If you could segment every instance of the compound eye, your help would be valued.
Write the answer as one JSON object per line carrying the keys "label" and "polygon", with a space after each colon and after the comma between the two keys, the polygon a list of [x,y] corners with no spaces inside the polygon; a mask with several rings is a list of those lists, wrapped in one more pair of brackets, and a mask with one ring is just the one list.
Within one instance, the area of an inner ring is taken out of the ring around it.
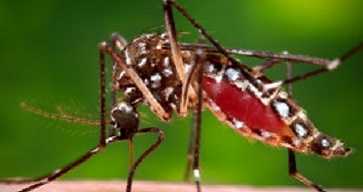
{"label": "compound eye", "polygon": [[117,111],[117,110],[124,113],[134,113],[134,109],[133,106],[125,102],[122,102],[118,104],[117,107],[114,108],[113,111]]}

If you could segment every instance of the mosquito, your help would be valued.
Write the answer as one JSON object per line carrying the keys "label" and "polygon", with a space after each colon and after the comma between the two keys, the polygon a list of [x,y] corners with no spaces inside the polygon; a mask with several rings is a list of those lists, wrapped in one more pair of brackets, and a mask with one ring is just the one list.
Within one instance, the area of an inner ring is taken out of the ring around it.
{"label": "mosquito", "polygon": [[[341,56],[331,60],[322,58],[299,55],[242,49],[231,49],[225,48],[220,44],[208,33],[206,29],[189,14],[186,9],[175,0],[163,0],[163,6],[165,25],[165,33],[157,34],[144,34],[134,39],[129,44],[121,35],[113,34],[110,41],[99,43],[99,63],[100,71],[99,97],[100,101],[99,140],[96,147],[88,151],[78,159],[44,176],[27,180],[8,180],[7,183],[20,183],[33,182],[19,192],[31,191],[56,179],[98,154],[109,145],[115,142],[126,141],[132,142],[134,136],[141,134],[157,134],[157,139],[138,158],[131,162],[127,179],[126,192],[131,192],[134,175],[137,168],[144,159],[157,149],[164,139],[164,132],[157,127],[140,128],[138,108],[139,104],[145,104],[163,121],[168,121],[174,112],[178,117],[185,117],[189,111],[193,111],[195,118],[188,149],[188,157],[186,173],[186,179],[193,173],[196,191],[201,192],[199,156],[202,118],[201,114],[204,107],[208,108],[220,121],[226,124],[245,137],[252,138],[273,146],[288,148],[288,169],[291,176],[306,186],[317,191],[326,191],[321,187],[310,180],[298,171],[294,152],[310,154],[316,154],[327,159],[338,156],[345,157],[351,153],[351,149],[345,146],[342,141],[320,132],[309,119],[303,110],[292,97],[292,83],[334,70],[342,63],[363,48],[363,42],[354,47]],[[173,12],[175,10],[182,14],[209,44],[198,44],[177,42],[177,32]],[[106,75],[105,71],[106,65],[105,59],[108,54],[113,63],[112,78],[112,106],[109,113],[110,119],[106,118]],[[278,81],[272,81],[263,73],[275,65],[288,63],[288,74],[286,79]],[[291,66],[298,63],[316,65],[320,68],[301,75],[293,76]],[[237,55],[262,59],[263,63],[252,68],[233,57]],[[282,86],[289,85],[286,92]]]}

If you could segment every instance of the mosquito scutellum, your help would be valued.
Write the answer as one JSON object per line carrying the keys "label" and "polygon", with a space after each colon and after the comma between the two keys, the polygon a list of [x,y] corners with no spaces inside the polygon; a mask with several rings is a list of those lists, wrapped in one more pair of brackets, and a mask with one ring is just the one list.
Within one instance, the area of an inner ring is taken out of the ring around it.
{"label": "mosquito scutellum", "polygon": [[[174,112],[177,116],[184,117],[191,109],[195,116],[195,122],[191,131],[186,174],[186,179],[193,173],[196,191],[201,192],[199,160],[200,137],[202,120],[201,115],[203,107],[209,108],[221,122],[225,123],[242,135],[265,143],[274,146],[288,148],[289,174],[308,187],[317,191],[326,191],[297,171],[295,152],[311,154],[316,154],[328,159],[337,156],[347,156],[352,151],[339,140],[319,132],[301,108],[292,98],[291,87],[292,83],[312,77],[322,73],[332,71],[354,54],[363,48],[362,43],[351,49],[341,56],[331,60],[307,56],[290,54],[286,52],[278,53],[240,49],[227,49],[220,44],[178,3],[174,0],[163,0],[165,27],[165,33],[157,34],[144,34],[128,43],[121,35],[113,34],[110,41],[100,43],[99,49],[100,85],[100,114],[99,127],[100,133],[98,145],[73,162],[44,176],[34,179],[27,180],[7,181],[9,183],[34,182],[20,191],[31,191],[56,179],[100,152],[110,144],[119,141],[127,141],[132,142],[134,135],[152,133],[157,135],[156,141],[143,152],[141,156],[131,163],[128,175],[126,191],[131,192],[134,174],[138,165],[162,143],[164,136],[163,131],[158,127],[139,128],[138,104],[146,104],[162,121],[168,121]],[[175,23],[173,17],[173,9],[181,13],[210,45],[178,42]],[[105,59],[106,55],[110,56],[113,63],[112,78],[112,106],[110,110],[110,121],[106,116],[106,100],[105,87],[106,83],[105,70],[106,66]],[[287,79],[277,81],[272,81],[264,75],[265,71],[276,65],[289,63]],[[297,76],[292,76],[291,65],[298,63],[317,65],[319,69]],[[252,68],[235,59],[233,55],[260,58],[263,63]],[[282,87],[286,85],[289,85],[287,92]]]}

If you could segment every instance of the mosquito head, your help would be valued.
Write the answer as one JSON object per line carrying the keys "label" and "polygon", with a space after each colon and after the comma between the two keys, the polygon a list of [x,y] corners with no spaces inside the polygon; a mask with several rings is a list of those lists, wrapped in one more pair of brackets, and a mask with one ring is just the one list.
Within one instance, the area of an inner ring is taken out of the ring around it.
{"label": "mosquito head", "polygon": [[111,114],[111,123],[115,129],[119,130],[122,136],[128,137],[128,136],[136,131],[139,125],[139,120],[138,115],[133,106],[125,102],[120,102],[116,107],[112,109]]}
{"label": "mosquito head", "polygon": [[351,153],[351,149],[344,146],[344,145],[341,141],[331,137],[323,134],[319,134],[318,136],[313,139],[311,146],[311,150],[315,153],[324,157],[325,158],[330,158],[336,156],[347,156]]}

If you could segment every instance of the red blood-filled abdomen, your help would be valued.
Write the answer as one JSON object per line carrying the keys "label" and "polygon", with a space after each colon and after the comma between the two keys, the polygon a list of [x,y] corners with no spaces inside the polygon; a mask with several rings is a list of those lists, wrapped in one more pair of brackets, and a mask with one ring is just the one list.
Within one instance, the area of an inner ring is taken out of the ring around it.
{"label": "red blood-filled abdomen", "polygon": [[264,130],[275,133],[280,135],[284,135],[288,134],[287,132],[286,125],[280,118],[273,110],[270,106],[265,105],[255,96],[253,94],[246,91],[243,91],[239,88],[225,80],[218,83],[213,79],[204,75],[203,80],[203,89],[207,95],[220,109],[229,119],[235,119],[241,121],[251,129],[254,130]]}

